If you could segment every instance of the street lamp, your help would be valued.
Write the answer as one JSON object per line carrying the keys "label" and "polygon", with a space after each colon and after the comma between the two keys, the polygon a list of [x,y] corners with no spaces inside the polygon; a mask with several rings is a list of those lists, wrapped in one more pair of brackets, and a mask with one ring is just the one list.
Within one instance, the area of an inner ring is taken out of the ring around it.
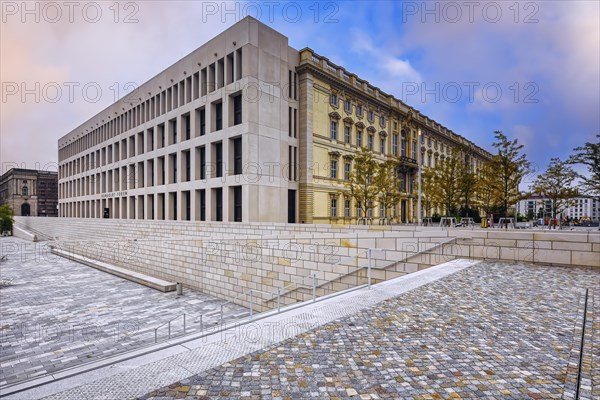
{"label": "street lamp", "polygon": [[417,208],[418,220],[417,225],[421,226],[422,216],[422,210],[421,206],[422,196],[422,180],[421,176],[422,168],[421,145],[421,130],[422,129],[418,128],[418,139],[417,152],[418,174],[418,201]]}

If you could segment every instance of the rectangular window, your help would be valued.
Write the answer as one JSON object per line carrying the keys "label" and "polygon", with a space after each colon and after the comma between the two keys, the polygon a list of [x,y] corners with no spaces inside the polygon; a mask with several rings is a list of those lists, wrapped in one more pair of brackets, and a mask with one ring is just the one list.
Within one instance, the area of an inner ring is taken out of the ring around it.
{"label": "rectangular window", "polygon": [[333,179],[337,179],[337,160],[331,160],[330,165],[330,177]]}
{"label": "rectangular window", "polygon": [[203,146],[199,148],[199,170],[200,174],[199,175],[202,180],[206,179],[206,150],[205,146]]}
{"label": "rectangular window", "polygon": [[363,109],[361,105],[357,105],[356,108],[356,112],[357,116],[362,117],[363,115]]}
{"label": "rectangular window", "polygon": [[401,142],[401,154],[402,156],[406,156],[406,136],[403,132]]}
{"label": "rectangular window", "polygon": [[173,119],[169,121],[169,130],[171,134],[170,136],[170,140],[169,144],[171,145],[177,143],[177,123],[176,119]]}
{"label": "rectangular window", "polygon": [[330,99],[330,103],[334,106],[338,106],[338,98],[336,94],[331,94]]}
{"label": "rectangular window", "polygon": [[233,170],[234,175],[237,175],[242,174],[242,139],[240,138],[235,138],[234,140],[233,138],[234,168],[234,172]]}
{"label": "rectangular window", "polygon": [[384,116],[380,116],[379,121],[379,122],[382,127],[385,126],[385,118]]}
{"label": "rectangular window", "polygon": [[190,128],[190,115],[189,113],[185,115],[184,115],[182,119],[183,125],[183,129],[185,133],[185,140],[189,140],[191,137]]}
{"label": "rectangular window", "polygon": [[344,216],[347,218],[351,217],[350,216],[350,199],[346,198],[344,202]]}
{"label": "rectangular window", "polygon": [[397,134],[393,134],[392,139],[392,154],[394,157],[398,156],[398,136]]}
{"label": "rectangular window", "polygon": [[380,153],[383,154],[385,153],[385,138],[380,138]]}
{"label": "rectangular window", "polygon": [[242,123],[242,96],[241,94],[233,97],[233,105],[234,109],[233,114],[233,123],[234,125],[238,125]]}
{"label": "rectangular window", "polygon": [[351,163],[349,162],[345,162],[344,169],[344,179],[347,181],[351,180],[350,179],[351,167]]}
{"label": "rectangular window", "polygon": [[417,158],[417,142],[415,141],[413,141],[412,150],[412,157],[415,161]]}
{"label": "rectangular window", "polygon": [[344,103],[344,108],[346,112],[351,113],[352,107],[351,102],[350,100],[346,100]]}
{"label": "rectangular window", "polygon": [[331,198],[331,217],[337,217],[337,199],[335,198]]}
{"label": "rectangular window", "polygon": [[374,120],[374,116],[373,111],[368,111],[368,116],[367,116],[369,121],[372,122]]}
{"label": "rectangular window", "polygon": [[331,121],[330,124],[330,139],[335,140],[337,140],[337,122],[335,121]]}
{"label": "rectangular window", "polygon": [[222,109],[222,101],[218,103],[214,104],[215,118],[215,131],[218,131],[222,129],[222,120],[223,116]]}
{"label": "rectangular window", "polygon": [[362,132],[361,130],[357,130],[356,137],[356,144],[358,148],[362,147]]}
{"label": "rectangular window", "polygon": [[344,125],[344,141],[346,144],[350,144],[351,138],[351,127],[346,125],[345,127]]}
{"label": "rectangular window", "polygon": [[203,137],[206,133],[206,113],[204,108],[203,108],[199,110],[197,110],[197,116],[198,120],[197,120],[199,128],[199,135]]}
{"label": "rectangular window", "polygon": [[200,219],[202,221],[206,221],[206,190],[202,188],[199,192]]}
{"label": "rectangular window", "polygon": [[236,186],[233,188],[234,222],[242,222],[242,186]]}
{"label": "rectangular window", "polygon": [[368,137],[368,149],[372,151],[373,151],[374,143],[374,136],[371,134],[369,134]]}
{"label": "rectangular window", "polygon": [[218,142],[213,145],[214,147],[215,153],[216,173],[215,177],[222,177],[223,175],[223,159],[222,142]]}
{"label": "rectangular window", "polygon": [[223,221],[223,189],[221,188],[215,188],[217,189],[213,189],[215,193],[215,221]]}

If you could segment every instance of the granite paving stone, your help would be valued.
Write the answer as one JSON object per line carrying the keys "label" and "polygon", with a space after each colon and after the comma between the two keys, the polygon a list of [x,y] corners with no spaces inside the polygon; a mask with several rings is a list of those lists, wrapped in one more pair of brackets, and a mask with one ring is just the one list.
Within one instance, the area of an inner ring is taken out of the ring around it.
{"label": "granite paving stone", "polygon": [[[13,384],[132,350],[154,343],[154,328],[186,312],[186,333],[195,333],[219,323],[221,305],[224,304],[224,322],[231,321],[248,315],[248,309],[188,288],[184,288],[184,296],[177,296],[175,292],[164,293],[48,253],[43,247],[19,239],[2,237],[0,241],[3,253],[8,253],[8,258],[0,264],[0,279],[11,280],[11,286],[0,288],[0,387]],[[172,322],[172,335],[183,335],[183,317]],[[168,327],[164,326],[158,330],[158,339],[162,340],[168,337]],[[199,323],[202,314],[202,327]]]}
{"label": "granite paving stone", "polygon": [[572,267],[568,268],[486,261],[356,313],[171,384],[140,397],[144,399],[295,399],[314,398],[337,399],[458,399],[462,398],[543,399],[574,398],[572,382],[576,382],[581,343],[586,289],[589,289],[586,327],[584,336],[581,398],[600,398],[598,347],[600,340],[599,318],[600,270]]}

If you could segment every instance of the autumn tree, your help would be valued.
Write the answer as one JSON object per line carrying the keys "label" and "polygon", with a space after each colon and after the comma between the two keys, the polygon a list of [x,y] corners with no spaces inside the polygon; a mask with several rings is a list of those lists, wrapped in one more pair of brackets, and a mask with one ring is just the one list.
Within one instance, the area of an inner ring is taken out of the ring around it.
{"label": "autumn tree", "polygon": [[577,176],[581,182],[580,186],[583,193],[596,197],[600,197],[600,134],[598,134],[596,143],[587,142],[582,146],[574,149],[577,153],[573,154],[568,160],[567,163],[572,164],[581,164],[586,166],[589,172],[589,176],[577,173]]}
{"label": "autumn tree", "polygon": [[493,162],[489,161],[484,163],[478,171],[478,175],[475,186],[476,199],[476,203],[483,211],[485,215],[489,215],[500,206],[501,198],[501,184]]}
{"label": "autumn tree", "polygon": [[525,175],[531,172],[531,164],[526,158],[525,154],[522,153],[523,145],[518,143],[517,138],[511,141],[500,131],[495,131],[496,142],[492,146],[498,149],[498,153],[493,159],[494,169],[498,175],[499,183],[500,201],[502,212],[507,218],[509,207],[521,199],[523,195],[519,189],[519,185]]}
{"label": "autumn tree", "polygon": [[433,170],[434,174],[434,197],[437,198],[440,204],[444,209],[446,217],[456,212],[457,207],[460,201],[460,180],[463,169],[462,163],[465,162],[461,159],[459,150],[454,148],[450,156],[440,160]]}
{"label": "autumn tree", "polygon": [[475,191],[477,183],[477,175],[471,169],[469,165],[465,162],[459,162],[459,179],[458,184],[460,195],[461,206],[465,214],[465,216],[469,216],[469,212],[473,202],[476,193]]}
{"label": "autumn tree", "polygon": [[384,216],[386,219],[388,215],[387,213],[388,209],[396,206],[400,200],[402,195],[400,186],[402,181],[399,178],[399,163],[395,160],[388,160],[382,163],[378,163],[376,172],[373,183],[378,190],[377,199],[384,208]]}
{"label": "autumn tree", "polygon": [[432,168],[428,168],[421,171],[421,196],[422,206],[425,211],[425,217],[431,217],[431,212],[432,208],[438,205],[439,193],[436,189],[435,172]]}
{"label": "autumn tree", "polygon": [[12,231],[14,213],[11,207],[7,204],[0,205],[0,233],[6,231]]}
{"label": "autumn tree", "polygon": [[548,167],[545,172],[537,176],[531,187],[532,191],[551,201],[551,207],[552,219],[556,218],[557,213],[564,211],[570,205],[569,200],[578,195],[577,190],[572,187],[577,175],[574,170],[569,166],[567,162],[562,161],[558,158],[552,158]]}
{"label": "autumn tree", "polygon": [[350,174],[349,180],[344,183],[348,189],[350,197],[354,199],[357,203],[363,216],[367,216],[367,209],[371,206],[372,202],[376,200],[380,190],[378,188],[375,183],[375,179],[379,168],[378,163],[373,157],[373,152],[363,147],[359,153],[354,157],[354,167]]}

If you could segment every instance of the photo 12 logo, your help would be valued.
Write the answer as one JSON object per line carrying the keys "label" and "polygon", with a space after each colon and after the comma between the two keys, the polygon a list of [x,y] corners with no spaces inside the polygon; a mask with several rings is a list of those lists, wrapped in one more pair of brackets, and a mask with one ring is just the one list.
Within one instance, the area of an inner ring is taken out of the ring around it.
{"label": "photo 12 logo", "polygon": [[109,86],[103,88],[101,84],[96,82],[2,82],[1,87],[1,101],[5,104],[11,101],[19,101],[22,103],[57,103],[65,100],[71,103],[82,101],[88,103],[98,103],[102,98],[104,94],[109,93],[113,102],[115,102],[122,98],[123,102],[131,104],[137,104],[139,100],[137,91],[139,86],[133,82],[129,82],[122,84],[115,82]]}
{"label": "photo 12 logo", "polygon": [[519,2],[515,1],[511,2],[505,1],[500,2],[492,1],[465,1],[461,2],[453,1],[403,1],[401,10],[403,23],[411,22],[432,23],[462,23],[466,22],[471,23],[483,22],[488,23],[498,23],[504,20],[508,20],[514,23],[538,23],[539,4],[533,1],[523,2]]}
{"label": "photo 12 logo", "polygon": [[509,85],[504,86],[497,82],[402,82],[401,100],[407,103],[414,103],[416,102],[427,103],[433,102],[438,103],[455,103],[464,102],[473,103],[479,100],[489,103],[498,103],[505,96],[509,96],[510,100],[515,103],[539,103],[537,96],[540,90],[537,82],[514,82]]}
{"label": "photo 12 logo", "polygon": [[77,23],[81,22],[90,23],[97,23],[104,20],[116,23],[138,23],[139,2],[111,2],[107,1],[95,2],[63,1],[65,2],[41,1],[1,1],[1,7],[2,23],[47,23],[51,24],[62,23]]}

